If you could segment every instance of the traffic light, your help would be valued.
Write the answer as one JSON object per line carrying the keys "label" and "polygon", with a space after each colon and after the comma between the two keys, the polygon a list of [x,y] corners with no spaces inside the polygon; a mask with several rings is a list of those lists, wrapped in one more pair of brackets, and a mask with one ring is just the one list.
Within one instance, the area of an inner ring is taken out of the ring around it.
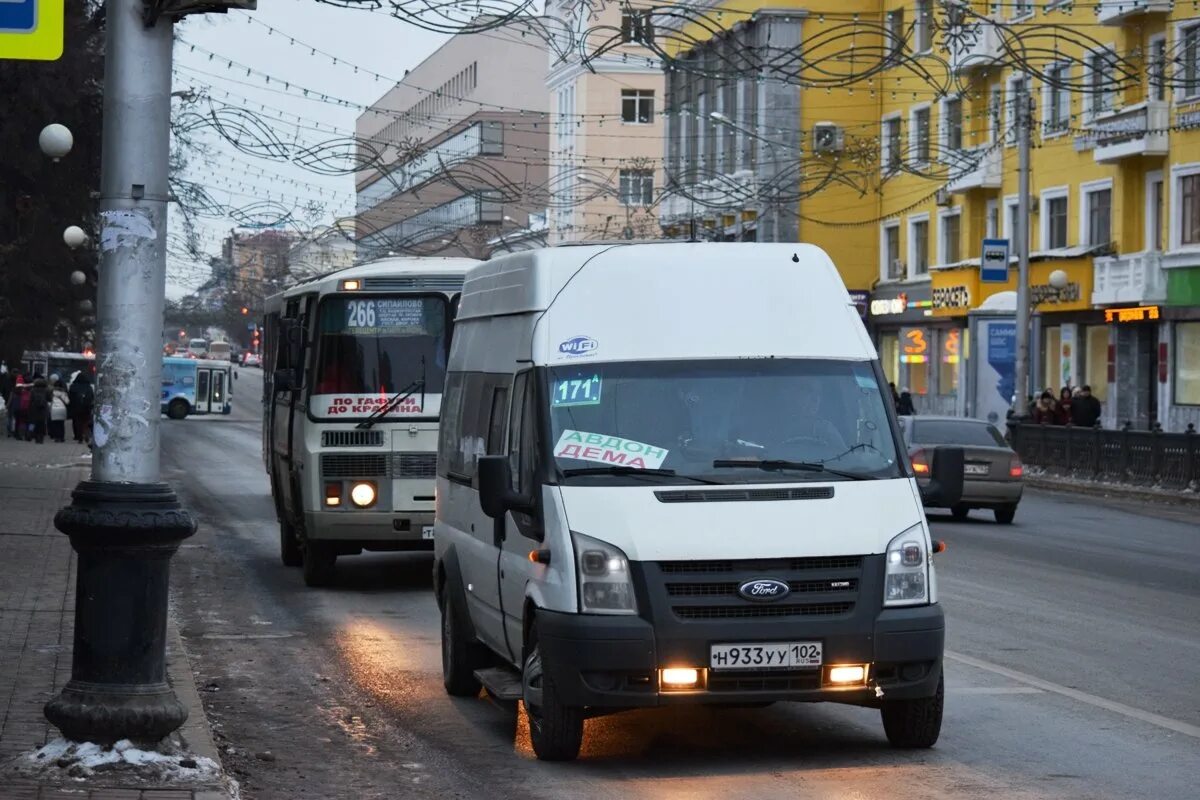
{"label": "traffic light", "polygon": [[243,306],[242,308],[241,306],[241,314],[244,315],[248,315],[249,311],[247,307]]}

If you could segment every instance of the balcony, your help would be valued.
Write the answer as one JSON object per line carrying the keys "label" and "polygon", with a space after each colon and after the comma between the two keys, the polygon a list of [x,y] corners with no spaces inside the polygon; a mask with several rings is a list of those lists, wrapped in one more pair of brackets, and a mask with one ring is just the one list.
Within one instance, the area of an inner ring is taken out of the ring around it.
{"label": "balcony", "polygon": [[1128,157],[1167,155],[1168,149],[1169,105],[1164,101],[1145,101],[1117,111],[1102,113],[1084,124],[1088,131],[1087,138],[1095,143],[1094,158],[1097,163],[1112,163]]}
{"label": "balcony", "polygon": [[951,43],[951,67],[956,73],[991,65],[1001,60],[1004,52],[1004,44],[999,24],[988,20],[982,20],[963,25],[961,34]]}
{"label": "balcony", "polygon": [[1139,15],[1160,14],[1166,14],[1171,11],[1173,4],[1172,0],[1100,0],[1097,13],[1098,22],[1104,25],[1121,25],[1128,19]]}
{"label": "balcony", "polygon": [[950,151],[945,155],[944,160],[949,166],[951,176],[946,187],[950,193],[963,193],[975,189],[996,189],[1002,186],[1002,155],[999,148],[992,144],[986,144],[974,148]]}
{"label": "balcony", "polygon": [[1162,267],[1162,255],[1156,251],[1111,257],[1098,257],[1094,259],[1094,283],[1091,301],[1093,305],[1127,304],[1141,304],[1165,302],[1167,294],[1167,276]]}

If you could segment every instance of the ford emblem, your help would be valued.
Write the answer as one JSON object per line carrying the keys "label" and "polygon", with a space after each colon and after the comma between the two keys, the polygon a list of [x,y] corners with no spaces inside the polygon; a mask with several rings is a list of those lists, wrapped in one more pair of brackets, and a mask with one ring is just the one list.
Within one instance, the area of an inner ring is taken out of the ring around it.
{"label": "ford emblem", "polygon": [[758,602],[768,602],[781,599],[790,594],[790,588],[788,583],[776,579],[765,578],[749,580],[743,583],[738,587],[738,594],[748,600]]}

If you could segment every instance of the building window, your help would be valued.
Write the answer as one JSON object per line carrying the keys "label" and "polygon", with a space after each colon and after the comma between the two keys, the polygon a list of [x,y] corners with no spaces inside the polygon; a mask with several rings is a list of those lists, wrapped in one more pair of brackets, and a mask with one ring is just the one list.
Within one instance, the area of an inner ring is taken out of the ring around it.
{"label": "building window", "polygon": [[916,0],[915,7],[914,42],[914,50],[918,53],[923,53],[932,50],[934,20],[932,12],[932,0]]}
{"label": "building window", "polygon": [[1033,11],[1033,0],[1013,0],[1013,18],[1016,19],[1032,15]]}
{"label": "building window", "polygon": [[899,117],[895,117],[883,121],[883,159],[885,172],[891,173],[899,170],[901,163],[902,152],[901,141],[901,121]]}
{"label": "building window", "polygon": [[999,221],[999,206],[996,200],[988,200],[986,206],[985,215],[985,237],[994,239],[999,237],[1000,230]]}
{"label": "building window", "polygon": [[1110,244],[1112,240],[1111,231],[1111,188],[1091,190],[1085,194],[1085,200],[1087,215],[1087,231],[1086,244],[1090,247],[1098,247]]}
{"label": "building window", "polygon": [[654,29],[652,21],[652,12],[648,10],[638,10],[627,8],[622,11],[621,30],[622,43],[636,43],[649,44],[654,40]]}
{"label": "building window", "polygon": [[1048,198],[1045,202],[1046,228],[1046,240],[1042,245],[1047,249],[1059,249],[1067,247],[1068,216],[1068,198],[1064,196]]}
{"label": "building window", "polygon": [[961,239],[961,217],[959,213],[943,216],[941,220],[941,239],[942,251],[940,260],[942,264],[951,264],[958,263],[961,259],[960,243]]}
{"label": "building window", "polygon": [[626,89],[621,91],[622,115],[622,121],[628,123],[648,124],[653,122],[654,106],[654,92],[650,90],[632,90]]}
{"label": "building window", "polygon": [[888,279],[901,279],[905,277],[902,263],[900,257],[900,228],[897,223],[884,227],[884,244],[883,248],[884,258],[884,273]]}
{"label": "building window", "polygon": [[912,158],[915,164],[924,165],[930,163],[930,108],[927,106],[915,109],[912,113],[911,129],[910,133],[912,140],[911,144]]}
{"label": "building window", "polygon": [[653,205],[653,170],[629,169],[621,169],[619,179],[619,187],[620,201],[622,205],[647,207]]}
{"label": "building window", "polygon": [[888,46],[889,54],[892,61],[898,60],[903,54],[905,50],[906,32],[903,8],[888,12],[887,19],[887,30],[889,39]]}
{"label": "building window", "polygon": [[929,263],[929,223],[927,219],[910,221],[910,246],[911,262],[910,267],[912,275],[928,275]]}
{"label": "building window", "polygon": [[1200,25],[1193,25],[1180,30],[1180,41],[1177,47],[1178,55],[1176,78],[1183,98],[1190,98],[1200,94]]}
{"label": "building window", "polygon": [[943,147],[948,151],[956,151],[962,149],[962,126],[963,122],[962,113],[962,102],[960,98],[954,97],[944,100],[942,108]]}
{"label": "building window", "polygon": [[1164,183],[1161,179],[1151,182],[1151,217],[1149,223],[1151,225],[1153,249],[1160,252],[1163,248],[1163,219],[1164,197]]}
{"label": "building window", "polygon": [[1151,38],[1149,49],[1149,62],[1148,66],[1149,92],[1150,99],[1157,101],[1166,101],[1166,37]]}
{"label": "building window", "polygon": [[1090,385],[1092,394],[1102,402],[1107,400],[1109,328],[1104,325],[1093,325],[1085,327],[1084,340],[1084,375],[1080,385]]}
{"label": "building window", "polygon": [[1071,94],[1068,87],[1069,77],[1069,65],[1060,64],[1049,67],[1045,77],[1044,125],[1046,133],[1058,133],[1066,131],[1069,127],[1070,121],[1070,102]]}
{"label": "building window", "polygon": [[1179,181],[1181,216],[1180,222],[1181,244],[1186,245],[1193,245],[1200,244],[1200,174],[1182,176]]}
{"label": "building window", "polygon": [[941,395],[956,395],[958,390],[959,366],[961,359],[963,329],[952,328],[941,331],[939,337],[939,370],[937,391]]}
{"label": "building window", "polygon": [[1002,89],[998,85],[991,88],[988,98],[988,116],[990,139],[993,143],[1000,141],[1003,119],[1002,111],[1003,101]]}
{"label": "building window", "polygon": [[1086,56],[1087,71],[1087,88],[1085,98],[1089,114],[1094,116],[1113,110],[1116,92],[1115,56],[1108,50],[1101,50]]}
{"label": "building window", "polygon": [[1178,322],[1174,324],[1175,336],[1175,357],[1173,381],[1175,403],[1181,405],[1200,405],[1200,322]]}

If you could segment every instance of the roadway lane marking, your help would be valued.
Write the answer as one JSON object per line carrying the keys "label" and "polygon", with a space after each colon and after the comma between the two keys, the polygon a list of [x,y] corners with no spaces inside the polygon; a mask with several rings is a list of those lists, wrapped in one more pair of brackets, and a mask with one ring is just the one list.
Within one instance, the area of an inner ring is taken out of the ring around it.
{"label": "roadway lane marking", "polygon": [[1016,687],[947,687],[946,692],[951,694],[968,695],[1019,695],[1040,694],[1045,693],[1043,689],[1030,686],[1020,686]]}
{"label": "roadway lane marking", "polygon": [[1200,738],[1200,727],[1083,692],[1079,690],[1044,680],[1025,673],[961,654],[946,651],[945,656],[954,661],[1003,676],[1032,687],[1057,694],[1134,719],[1159,727],[1196,738]]}

